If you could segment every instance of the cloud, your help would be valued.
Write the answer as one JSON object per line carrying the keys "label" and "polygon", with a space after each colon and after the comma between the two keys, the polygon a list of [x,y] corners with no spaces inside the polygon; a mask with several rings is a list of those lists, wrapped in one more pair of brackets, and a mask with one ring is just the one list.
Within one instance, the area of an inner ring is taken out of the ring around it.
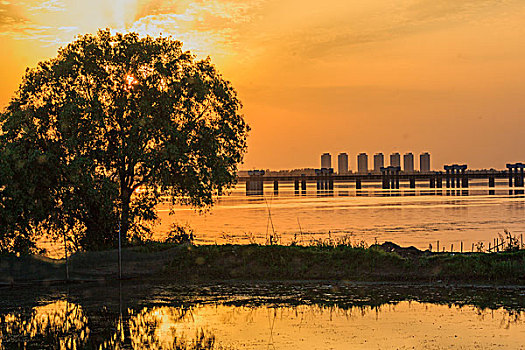
{"label": "cloud", "polygon": [[35,0],[23,0],[12,3],[5,0],[0,1],[0,35],[9,36],[15,39],[36,41],[45,46],[54,45],[62,45],[72,40],[75,34],[81,34],[108,27],[118,31],[136,31],[145,35],[171,35],[187,43],[188,48],[196,50],[198,54],[229,54],[237,45],[242,31],[241,27],[253,20],[254,10],[261,6],[266,0],[243,1],[239,0],[174,1],[162,0],[91,0],[87,2],[83,0],[47,0],[42,2]]}
{"label": "cloud", "polygon": [[31,6],[29,10],[33,12],[43,11],[56,12],[62,12],[66,10],[66,6],[64,2],[61,0],[48,0],[33,6]]}
{"label": "cloud", "polygon": [[406,3],[399,2],[354,12],[351,6],[346,7],[346,11],[339,15],[335,13],[331,16],[321,17],[314,21],[309,25],[299,29],[284,32],[288,32],[283,38],[290,50],[303,57],[317,58],[336,53],[344,53],[368,44],[387,41],[414,34],[433,30],[446,26],[452,26],[491,17],[498,12],[507,10],[524,4],[516,0],[469,0],[465,1],[449,0],[440,1],[428,0],[419,0]]}
{"label": "cloud", "polygon": [[230,25],[233,23],[246,23],[252,19],[251,14],[254,8],[258,8],[266,1],[262,0],[240,1],[222,1],[218,0],[196,1],[192,1],[184,0],[180,1],[158,0],[154,0],[146,1],[142,0],[140,4],[140,8],[137,14],[136,20],[149,15],[174,14],[183,14],[190,15],[199,20],[201,20],[206,17],[212,17],[225,19],[229,20],[222,25]]}
{"label": "cloud", "polygon": [[15,26],[28,21],[22,14],[18,7],[14,5],[7,1],[0,1],[0,30],[4,30],[6,27]]}

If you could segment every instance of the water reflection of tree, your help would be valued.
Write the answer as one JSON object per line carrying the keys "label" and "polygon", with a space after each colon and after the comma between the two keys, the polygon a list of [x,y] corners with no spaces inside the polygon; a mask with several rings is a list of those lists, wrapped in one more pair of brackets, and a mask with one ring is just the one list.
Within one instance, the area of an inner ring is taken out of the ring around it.
{"label": "water reflection of tree", "polygon": [[[82,348],[109,349],[123,348],[144,349],[203,350],[225,349],[217,343],[214,333],[202,328],[196,329],[194,334],[178,333],[174,327],[177,323],[186,322],[191,318],[191,309],[164,307],[145,308],[137,313],[130,309],[125,317],[110,312],[104,307],[100,309],[98,313],[89,318],[81,306],[64,300],[60,300],[43,306],[34,307],[28,312],[13,312],[0,316],[0,348],[35,348],[78,349]],[[167,332],[162,331],[163,325],[168,325]]]}
{"label": "water reflection of tree", "polygon": [[49,347],[63,349],[81,348],[85,346],[89,337],[90,331],[85,314],[80,306],[64,300],[60,300],[50,304],[43,306],[34,307],[29,313],[18,312],[0,315],[0,346],[8,348],[13,347],[21,348],[32,347]]}
{"label": "water reflection of tree", "polygon": [[[524,321],[522,289],[489,288],[483,289],[448,287],[379,286],[327,285],[312,284],[292,285],[249,285],[200,286],[162,286],[133,288],[129,285],[122,288],[124,307],[118,286],[104,285],[98,288],[91,285],[91,289],[71,287],[68,292],[68,301],[62,300],[43,306],[30,307],[12,312],[0,311],[0,347],[27,347],[40,348],[39,344],[48,344],[55,348],[85,347],[92,348],[222,349],[215,337],[208,329],[206,322],[200,323],[196,314],[202,315],[201,308],[225,306],[222,310],[222,322],[251,322],[259,311],[268,312],[268,344],[272,345],[275,320],[293,315],[300,323],[328,314],[328,319],[344,317],[348,319],[371,316],[380,317],[383,311],[396,311],[396,305],[401,302],[417,302],[430,305],[446,305],[461,312],[463,308],[476,311],[480,321],[487,317],[497,317],[501,328],[509,328]],[[17,305],[22,301],[56,298],[56,293],[46,294],[36,289],[32,293],[7,295],[13,305]],[[4,300],[2,306],[11,304]]]}

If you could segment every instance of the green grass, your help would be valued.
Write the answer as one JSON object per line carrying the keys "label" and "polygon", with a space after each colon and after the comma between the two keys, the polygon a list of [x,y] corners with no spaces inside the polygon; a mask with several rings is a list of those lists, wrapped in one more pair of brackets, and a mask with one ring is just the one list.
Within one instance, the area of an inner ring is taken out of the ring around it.
{"label": "green grass", "polygon": [[212,246],[191,246],[177,254],[166,268],[168,272],[185,278],[234,279],[315,279],[407,281],[435,281],[439,280],[465,282],[508,282],[521,284],[525,283],[525,251],[508,253],[486,254],[482,253],[456,254],[441,253],[416,257],[402,257],[396,253],[386,252],[375,247],[363,248],[346,246],[326,247],[239,245],[216,245]]}
{"label": "green grass", "polygon": [[443,256],[436,256],[428,258],[430,266],[440,266],[441,269],[437,275],[442,278],[478,281],[497,281],[504,280],[525,283],[525,250],[513,252],[491,253],[457,254],[450,254]]}
{"label": "green grass", "polygon": [[371,279],[375,276],[391,274],[393,265],[403,271],[408,267],[407,260],[394,253],[389,253],[376,249],[343,246],[335,247],[313,247],[273,245],[269,246],[251,245],[216,245],[193,247],[182,252],[174,258],[168,268],[169,271],[188,276],[207,276],[211,278],[257,279],[336,279],[359,278]]}
{"label": "green grass", "polygon": [[[429,282],[441,281],[471,283],[496,283],[525,284],[525,251],[493,253],[431,253],[427,252],[405,253],[386,252],[379,246],[367,247],[346,245],[287,246],[277,245],[179,245],[163,243],[149,243],[142,246],[124,248],[122,258],[124,276],[172,281],[193,280],[337,280],[362,281],[406,281]],[[46,279],[63,277],[64,262],[30,257],[0,257],[0,282]],[[68,264],[71,278],[83,279],[98,278],[115,279],[117,271],[117,250],[75,253]]]}

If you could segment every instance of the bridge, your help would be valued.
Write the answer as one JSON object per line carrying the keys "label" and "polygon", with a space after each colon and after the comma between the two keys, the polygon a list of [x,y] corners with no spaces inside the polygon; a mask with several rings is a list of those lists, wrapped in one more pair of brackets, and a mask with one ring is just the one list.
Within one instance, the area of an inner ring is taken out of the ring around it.
{"label": "bridge", "polygon": [[512,195],[512,188],[517,188],[515,194],[523,194],[525,163],[509,163],[506,170],[468,170],[467,165],[452,164],[444,166],[444,171],[417,172],[404,172],[397,166],[382,167],[379,173],[359,173],[335,174],[332,168],[315,169],[315,174],[287,175],[266,175],[263,170],[248,171],[248,176],[238,176],[238,183],[246,183],[246,195],[264,195],[264,183],[273,183],[273,190],[276,195],[279,191],[279,182],[290,182],[294,183],[295,194],[306,194],[307,183],[316,183],[318,192],[334,191],[334,182],[346,182],[354,183],[356,190],[362,189],[363,183],[381,183],[383,189],[399,189],[401,182],[408,183],[409,188],[416,189],[416,183],[426,183],[429,189],[453,188],[460,189],[469,189],[469,179],[486,179],[490,194],[494,194],[494,189],[497,183],[495,179],[506,179]]}

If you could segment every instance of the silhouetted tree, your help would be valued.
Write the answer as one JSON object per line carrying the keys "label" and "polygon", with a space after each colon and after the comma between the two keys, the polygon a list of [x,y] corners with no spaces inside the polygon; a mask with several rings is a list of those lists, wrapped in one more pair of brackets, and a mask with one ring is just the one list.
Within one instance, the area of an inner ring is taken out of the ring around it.
{"label": "silhouetted tree", "polygon": [[240,114],[241,104],[232,85],[220,75],[209,59],[198,60],[189,52],[182,51],[182,43],[167,37],[140,37],[136,33],[111,35],[110,30],[101,30],[96,35],[86,34],[58,51],[58,57],[39,63],[37,68],[27,70],[19,89],[1,117],[0,154],[0,220],[5,223],[0,230],[1,249],[8,250],[18,241],[29,246],[38,232],[76,232],[75,238],[85,249],[95,249],[114,245],[119,224],[124,238],[143,235],[157,219],[155,207],[164,196],[174,203],[179,202],[197,207],[212,205],[212,194],[221,193],[235,182],[237,166],[245,153],[248,127]]}

